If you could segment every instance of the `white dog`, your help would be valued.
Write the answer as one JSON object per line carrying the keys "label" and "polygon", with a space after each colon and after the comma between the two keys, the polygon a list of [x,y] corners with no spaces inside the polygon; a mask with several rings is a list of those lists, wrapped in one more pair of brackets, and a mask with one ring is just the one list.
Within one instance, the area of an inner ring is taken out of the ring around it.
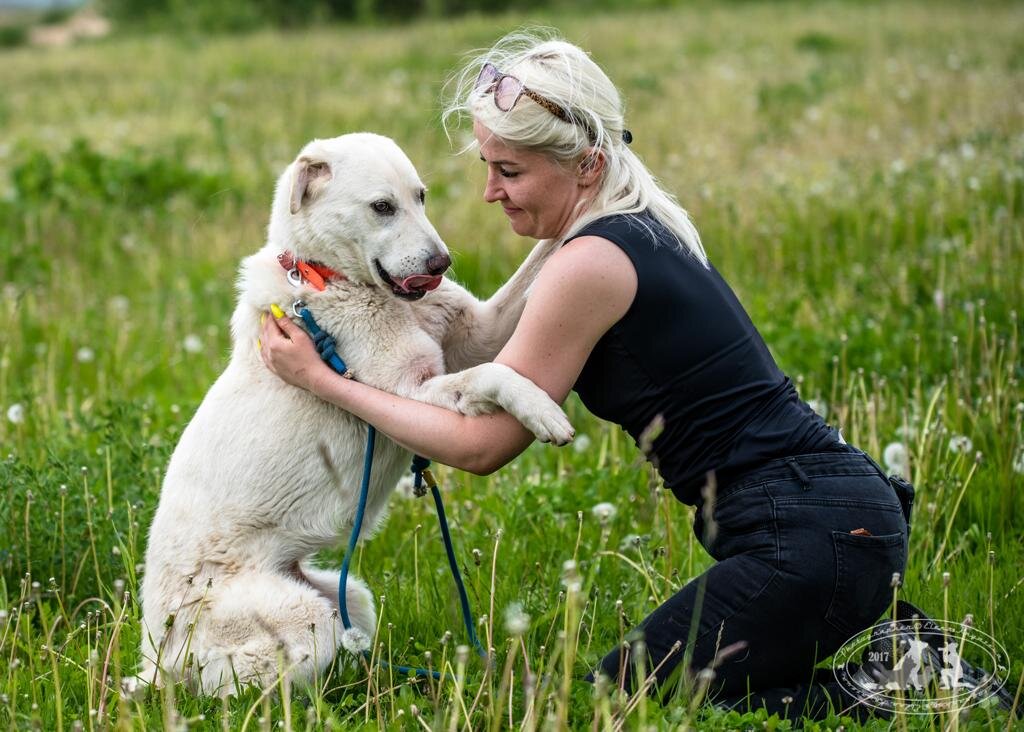
{"label": "white dog", "polygon": [[[307,561],[315,551],[341,543],[351,528],[357,504],[367,426],[352,415],[276,378],[263,364],[255,347],[262,312],[303,299],[323,329],[335,337],[338,351],[358,380],[392,392],[470,414],[503,407],[542,440],[565,444],[573,431],[560,407],[530,381],[491,360],[507,340],[521,315],[528,287],[556,243],[540,242],[510,281],[484,303],[441,275],[450,262],[446,248],[424,213],[424,186],[404,153],[390,139],[363,133],[309,143],[278,180],[266,246],[242,262],[238,304],[232,318],[233,351],[227,368],[207,394],[172,455],[150,531],[142,593],[144,615],[141,683],[183,680],[204,693],[233,693],[236,683],[273,684],[282,672],[298,683],[315,681],[336,655],[343,636],[336,595],[340,573],[314,568]],[[382,518],[393,486],[409,468],[411,455],[382,435],[376,445],[365,523],[369,534]],[[372,639],[376,621],[372,596],[361,580],[348,578],[346,602],[354,626]],[[292,284],[277,257],[287,250],[297,260],[333,270],[321,292],[308,281]]]}

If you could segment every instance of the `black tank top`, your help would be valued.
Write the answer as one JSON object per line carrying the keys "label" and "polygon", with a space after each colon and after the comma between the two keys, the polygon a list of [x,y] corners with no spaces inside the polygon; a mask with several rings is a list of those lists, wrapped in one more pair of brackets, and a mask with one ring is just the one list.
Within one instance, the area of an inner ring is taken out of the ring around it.
{"label": "black tank top", "polygon": [[731,288],[713,267],[704,267],[695,257],[680,248],[672,234],[648,214],[607,216],[584,227],[573,238],[591,235],[605,238],[620,247],[632,261],[638,280],[636,296],[626,314],[604,334],[592,350],[573,388],[594,415],[620,425],[639,443],[643,431],[660,415],[665,424],[647,454],[674,495],[687,504],[698,504],[707,471],[715,470],[720,486],[735,475],[769,459],[828,449],[839,441],[838,434],[799,397],[791,381],[782,373]]}

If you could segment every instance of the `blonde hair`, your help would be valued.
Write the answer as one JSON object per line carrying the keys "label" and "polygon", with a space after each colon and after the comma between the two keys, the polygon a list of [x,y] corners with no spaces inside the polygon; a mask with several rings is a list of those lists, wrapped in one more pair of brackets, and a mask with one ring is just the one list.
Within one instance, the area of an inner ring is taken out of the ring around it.
{"label": "blonde hair", "polygon": [[[508,34],[487,51],[475,53],[447,83],[452,96],[441,117],[447,134],[451,119],[471,118],[478,121],[506,145],[543,153],[566,167],[576,166],[600,149],[605,161],[594,195],[584,202],[579,215],[564,236],[566,240],[594,220],[608,215],[637,213],[647,210],[676,240],[678,245],[707,266],[707,258],[700,237],[687,212],[660,184],[624,140],[625,131],[622,99],[614,84],[585,51],[543,28]],[[502,73],[516,77],[526,87],[563,108],[574,121],[569,124],[538,104],[528,102],[525,94],[508,113],[498,109],[488,88],[477,89],[475,83],[484,64],[491,63]]]}

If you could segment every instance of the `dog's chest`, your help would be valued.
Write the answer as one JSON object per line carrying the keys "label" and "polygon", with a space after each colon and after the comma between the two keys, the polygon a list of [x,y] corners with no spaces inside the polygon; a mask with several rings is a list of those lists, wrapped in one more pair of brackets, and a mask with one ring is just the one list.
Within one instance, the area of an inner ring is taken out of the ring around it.
{"label": "dog's chest", "polygon": [[307,307],[319,326],[334,339],[335,351],[358,380],[382,389],[394,390],[406,381],[411,370],[422,371],[426,364],[442,364],[440,340],[428,332],[408,304],[373,288],[355,285],[333,286],[307,299]]}

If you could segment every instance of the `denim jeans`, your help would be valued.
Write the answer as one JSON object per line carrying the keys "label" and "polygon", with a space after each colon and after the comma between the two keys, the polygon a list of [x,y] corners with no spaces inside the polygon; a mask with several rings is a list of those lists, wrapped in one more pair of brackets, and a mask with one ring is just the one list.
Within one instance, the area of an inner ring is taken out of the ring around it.
{"label": "denim jeans", "polygon": [[[665,684],[687,654],[691,673],[715,666],[709,693],[714,703],[740,708],[764,706],[785,716],[823,716],[830,701],[837,710],[854,701],[841,694],[829,671],[814,668],[852,636],[873,624],[891,603],[893,573],[904,573],[907,553],[907,523],[897,495],[878,465],[854,448],[839,444],[835,450],[773,460],[719,488],[711,506],[698,506],[694,528],[697,538],[717,563],[652,612],[640,625],[646,645],[647,669],[653,669],[663,695],[673,694],[677,684]],[[632,689],[635,669],[627,651],[617,647],[601,661],[599,671]],[[731,654],[715,663],[717,651],[738,643]],[[669,653],[678,640],[683,649]]]}

